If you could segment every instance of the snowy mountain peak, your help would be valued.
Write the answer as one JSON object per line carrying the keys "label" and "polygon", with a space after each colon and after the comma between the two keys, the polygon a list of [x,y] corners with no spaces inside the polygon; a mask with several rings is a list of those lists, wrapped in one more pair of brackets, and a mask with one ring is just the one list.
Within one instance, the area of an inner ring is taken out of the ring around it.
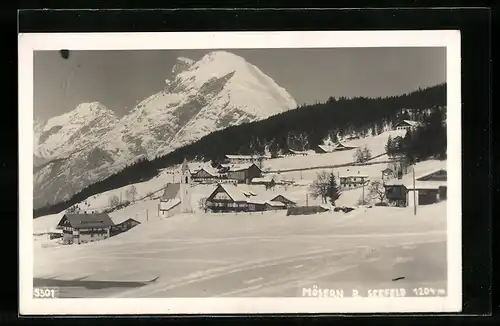
{"label": "snowy mountain peak", "polygon": [[172,73],[174,76],[190,68],[191,65],[195,63],[194,62],[192,59],[190,59],[183,57],[178,57],[172,69]]}
{"label": "snowy mountain peak", "polygon": [[57,201],[64,199],[90,184],[122,169],[127,165],[142,157],[152,158],[166,154],[178,148],[198,140],[208,134],[228,127],[259,120],[297,107],[295,100],[271,78],[265,74],[258,68],[241,57],[225,51],[212,51],[196,61],[182,57],[178,58],[172,69],[173,76],[166,76],[163,90],[142,100],[126,115],[119,120],[113,112],[98,102],[84,103],[71,112],[52,119],[37,132],[34,154],[41,158],[70,157],[61,164],[48,165],[36,174],[36,202],[40,204]]}
{"label": "snowy mountain peak", "polygon": [[[93,141],[92,132],[94,132],[95,140],[116,125],[118,121],[118,119],[114,112],[98,102],[81,103],[73,110],[67,113],[49,119],[44,123],[38,121],[36,126],[34,126],[34,141],[35,147],[34,154],[42,158],[48,159],[55,158],[66,155],[82,147],[86,146]],[[86,137],[90,135],[90,139]]]}

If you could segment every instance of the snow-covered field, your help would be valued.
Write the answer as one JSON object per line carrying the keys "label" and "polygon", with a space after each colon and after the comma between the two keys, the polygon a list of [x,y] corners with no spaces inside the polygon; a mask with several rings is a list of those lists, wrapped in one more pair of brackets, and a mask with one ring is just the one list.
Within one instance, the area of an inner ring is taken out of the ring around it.
{"label": "snow-covered field", "polygon": [[[283,179],[292,180],[301,185],[309,185],[315,178],[318,173],[324,170],[330,172],[331,168],[310,170],[311,168],[338,165],[352,162],[355,150],[349,150],[325,154],[319,154],[313,153],[306,156],[294,156],[265,160],[263,164],[263,170],[280,171],[279,178]],[[180,176],[178,173],[179,166],[173,166],[163,170],[154,178],[148,181],[134,184],[136,191],[135,199],[142,199],[152,193],[154,198],[159,196],[166,183],[173,182],[179,182]],[[111,197],[116,196],[124,200],[127,199],[127,191],[132,186],[130,185],[104,192],[88,198],[77,206],[87,211],[101,211],[109,207]],[[387,131],[376,136],[352,140],[345,144],[352,146],[367,146],[372,152],[372,157],[384,153],[386,141],[389,136],[394,137],[398,135],[404,135],[405,131],[397,130],[399,131]],[[372,165],[360,166],[350,166],[332,169],[337,173],[344,174],[358,173],[367,174],[372,178],[379,177],[383,169],[387,167],[387,163],[381,163]],[[382,162],[388,159],[386,156],[384,159],[378,158],[374,159],[373,162]],[[302,171],[296,171],[286,172],[287,169],[305,169]],[[192,165],[198,165],[202,166],[209,163],[189,163]],[[300,198],[305,197],[305,194],[300,196]],[[277,173],[270,173],[274,175]]]}
{"label": "snow-covered field", "polygon": [[[284,211],[247,214],[203,214],[179,215],[166,219],[152,219],[124,233],[103,241],[80,245],[44,247],[35,242],[34,249],[35,264],[34,269],[35,283],[71,281],[61,288],[61,295],[90,297],[99,296],[143,297],[201,296],[297,296],[300,286],[332,286],[341,282],[344,288],[376,287],[391,282],[394,277],[405,277],[396,286],[424,285],[444,287],[446,283],[446,201],[433,205],[420,207],[415,217],[411,208],[361,207],[349,213],[331,212],[306,216],[286,216]],[[157,282],[141,287],[123,287],[124,281],[146,281],[157,277]]]}
{"label": "snow-covered field", "polygon": [[[304,156],[298,155],[266,160],[263,163],[263,171],[277,171],[293,169],[329,166],[350,163],[354,161],[353,155],[354,155],[357,149],[353,149],[322,154],[315,153]],[[345,142],[345,146],[360,147],[366,147],[371,150],[372,157],[374,157],[385,153],[385,146],[389,137],[404,136],[406,132],[405,130],[392,130],[390,131],[386,131],[376,136],[350,140]]]}
{"label": "snow-covered field", "polygon": [[[446,284],[446,202],[417,208],[419,213],[414,217],[412,208],[368,207],[356,205],[364,192],[362,188],[343,190],[336,206],[349,206],[357,208],[350,213],[332,212],[303,216],[286,216],[285,211],[254,213],[203,213],[198,204],[201,198],[206,197],[215,189],[215,185],[193,185],[191,192],[193,214],[183,214],[165,219],[157,217],[158,199],[166,183],[180,181],[177,166],[160,171],[158,176],[146,182],[135,184],[136,202],[109,215],[116,224],[130,217],[142,223],[126,232],[105,240],[79,245],[60,246],[56,240],[48,240],[47,235],[34,236],[34,282],[39,285],[49,284],[61,286],[61,295],[67,297],[109,297],[236,296],[297,296],[302,287],[311,285],[362,289],[393,285],[393,279],[398,279],[398,286],[425,285],[444,288]],[[301,205],[319,205],[322,201],[309,195],[309,187],[320,171],[333,172],[337,175],[356,174],[368,175],[371,180],[380,179],[382,170],[388,166],[384,157],[379,158],[378,164],[332,168],[314,168],[352,162],[353,150],[327,154],[314,154],[265,160],[265,167],[284,171],[276,175],[278,179],[293,180],[295,184],[266,191],[264,186],[242,185],[236,186],[268,197],[281,194]],[[126,198],[130,185],[91,197],[78,205],[88,211],[108,208],[111,196]],[[374,156],[383,154],[388,136],[394,137],[402,132],[386,132],[377,136],[354,140],[346,144],[353,146],[368,146]],[[34,219],[34,234],[54,230],[64,213],[54,214]],[[424,161],[414,166],[417,176],[446,166],[446,161]],[[155,283],[139,286],[133,283],[156,279]]]}

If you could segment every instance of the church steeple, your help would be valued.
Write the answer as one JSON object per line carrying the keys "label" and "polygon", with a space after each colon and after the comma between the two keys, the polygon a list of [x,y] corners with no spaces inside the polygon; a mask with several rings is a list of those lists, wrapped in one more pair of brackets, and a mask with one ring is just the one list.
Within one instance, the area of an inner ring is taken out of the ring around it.
{"label": "church steeple", "polygon": [[188,173],[189,169],[188,162],[186,158],[185,157],[181,167],[181,173],[184,175],[187,171]]}
{"label": "church steeple", "polygon": [[190,172],[188,163],[186,158],[184,158],[184,160],[181,166],[181,184],[190,184],[191,182],[191,172]]}

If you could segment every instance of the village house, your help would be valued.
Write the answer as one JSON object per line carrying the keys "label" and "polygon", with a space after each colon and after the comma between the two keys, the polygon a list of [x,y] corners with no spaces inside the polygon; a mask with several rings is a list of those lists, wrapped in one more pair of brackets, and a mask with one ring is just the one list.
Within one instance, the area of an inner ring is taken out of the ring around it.
{"label": "village house", "polygon": [[226,172],[228,180],[229,179],[235,180],[239,183],[250,183],[253,178],[258,178],[262,176],[262,171],[254,162],[249,164],[238,164],[227,166],[222,167],[226,169],[220,172]]}
{"label": "village house", "polygon": [[257,161],[258,161],[259,157],[252,155],[234,155],[228,154],[224,156],[228,164],[238,164],[253,163]]}
{"label": "village house", "polygon": [[447,199],[447,173],[445,169],[437,169],[421,175],[415,178],[415,183],[414,185],[412,176],[407,175],[402,179],[388,182],[384,185],[386,193],[386,197],[388,201],[398,206],[428,205]]}
{"label": "village house", "polygon": [[417,121],[407,120],[402,120],[391,127],[394,130],[411,130],[416,128],[420,125],[419,124]]}
{"label": "village house", "polygon": [[270,195],[266,194],[259,195],[252,191],[236,185],[219,184],[207,198],[206,203],[209,209],[214,212],[254,212],[272,210],[285,209],[296,205],[297,204],[293,201],[280,194],[274,194]]}
{"label": "village house", "polygon": [[359,186],[366,185],[368,181],[369,177],[368,175],[364,175],[357,173],[359,174],[345,175],[340,175],[339,178],[339,183],[341,188],[344,189],[359,187]]}
{"label": "village house", "polygon": [[78,244],[106,239],[110,237],[111,228],[115,225],[107,213],[100,213],[98,214],[65,214],[57,225],[58,228],[62,229],[63,233],[63,243],[67,244],[71,244],[75,243]]}
{"label": "village house", "polygon": [[191,174],[192,181],[198,183],[211,183],[216,182],[221,179],[227,177],[223,174],[219,173],[217,169],[210,167],[204,166],[206,167],[202,167],[195,170]]}
{"label": "village house", "polygon": [[357,147],[351,146],[347,146],[339,142],[335,143],[331,142],[327,142],[324,144],[316,146],[315,151],[315,152],[320,154],[336,152],[337,151],[350,150],[355,148]]}

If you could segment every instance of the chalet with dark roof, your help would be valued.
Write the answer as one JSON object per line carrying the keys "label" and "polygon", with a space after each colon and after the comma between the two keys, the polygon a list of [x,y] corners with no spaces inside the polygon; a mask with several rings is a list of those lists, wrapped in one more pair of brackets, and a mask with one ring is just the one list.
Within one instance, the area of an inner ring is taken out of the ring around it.
{"label": "chalet with dark roof", "polygon": [[58,228],[62,229],[63,233],[63,242],[68,244],[77,243],[77,244],[89,242],[106,239],[110,237],[110,229],[115,225],[107,213],[100,213],[98,214],[65,214],[57,225]]}
{"label": "chalet with dark roof", "polygon": [[394,130],[409,130],[417,128],[419,125],[420,124],[416,121],[408,120],[402,120],[391,127]]}

